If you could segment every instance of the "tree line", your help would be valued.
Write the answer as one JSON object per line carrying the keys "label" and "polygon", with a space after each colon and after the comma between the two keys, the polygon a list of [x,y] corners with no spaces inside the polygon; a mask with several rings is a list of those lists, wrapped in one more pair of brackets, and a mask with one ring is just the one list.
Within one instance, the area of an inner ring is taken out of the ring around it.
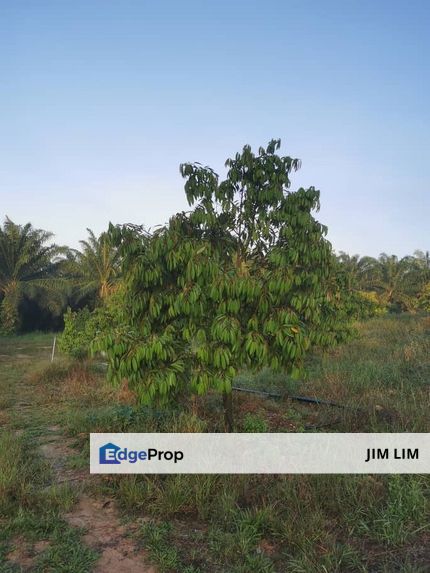
{"label": "tree line", "polygon": [[345,279],[345,287],[351,292],[360,292],[362,296],[373,302],[375,311],[380,313],[389,312],[411,312],[419,310],[430,311],[430,251],[416,250],[413,254],[402,258],[384,253],[380,254],[377,258],[368,256],[350,255],[343,252],[336,256],[336,262]]}
{"label": "tree line", "polygon": [[86,307],[93,310],[111,293],[120,277],[121,265],[117,249],[113,247],[106,232],[97,237],[89,228],[88,239],[80,241],[81,249],[74,249],[52,243],[53,234],[47,231],[34,228],[30,222],[20,226],[7,217],[0,229],[0,333],[9,334],[35,330],[59,330],[63,324],[63,315],[68,307],[76,310]]}
{"label": "tree line", "polygon": [[[0,229],[0,330],[3,334],[42,329],[55,330],[62,327],[64,314],[69,306],[74,311],[85,307],[94,311],[118,286],[121,279],[121,255],[106,231],[97,236],[88,228],[88,239],[80,241],[81,250],[51,244],[52,233],[35,228],[29,223],[18,225],[7,217]],[[370,303],[370,313],[415,311],[420,309],[430,312],[430,251],[416,250],[413,255],[401,258],[383,253],[378,257],[351,255],[344,252],[332,255],[338,270],[337,280],[351,293],[357,293]]]}
{"label": "tree line", "polygon": [[291,191],[291,176],[300,166],[300,160],[278,154],[281,140],[274,140],[254,153],[249,145],[226,162],[227,174],[222,180],[212,168],[190,163],[179,166],[190,211],[174,214],[166,225],[149,232],[139,225],[112,225],[97,238],[92,231],[78,250],[51,244],[52,235],[29,224],[20,226],[7,218],[0,230],[0,328],[4,334],[37,327],[37,319],[28,320],[27,313],[49,313],[58,326],[64,313],[64,331],[60,341],[63,351],[77,357],[102,350],[108,362],[108,376],[115,384],[125,379],[143,402],[164,402],[181,393],[203,394],[212,388],[223,395],[227,429],[232,427],[231,389],[233,380],[241,369],[257,370],[267,367],[295,377],[300,376],[304,357],[310,348],[332,346],[352,335],[354,320],[388,312],[430,311],[430,253],[418,251],[400,259],[394,255],[382,254],[377,258],[335,253],[326,238],[327,228],[314,217],[319,209],[320,193],[313,187]]}

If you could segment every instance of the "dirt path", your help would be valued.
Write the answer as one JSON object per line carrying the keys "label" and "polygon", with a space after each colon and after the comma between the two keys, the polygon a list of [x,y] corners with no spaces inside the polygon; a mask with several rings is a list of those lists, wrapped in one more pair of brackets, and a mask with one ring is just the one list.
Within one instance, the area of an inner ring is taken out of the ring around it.
{"label": "dirt path", "polygon": [[[88,546],[100,553],[100,557],[92,573],[156,573],[156,569],[147,563],[148,559],[145,551],[138,549],[131,537],[133,528],[121,524],[119,512],[113,499],[96,499],[84,493],[79,496],[78,502],[70,513],[66,514],[64,518],[71,526],[82,528],[86,530],[83,540]],[[55,477],[55,484],[68,483],[83,487],[90,477],[87,471],[67,468],[67,460],[77,452],[72,447],[73,439],[67,438],[63,435],[59,426],[47,427],[48,433],[40,439],[40,450],[51,466]]]}
{"label": "dirt path", "polygon": [[[89,468],[77,469],[70,467],[69,460],[78,453],[74,445],[77,441],[66,436],[60,425],[49,425],[50,407],[45,399],[46,388],[37,387],[27,379],[39,357],[39,351],[29,344],[29,348],[34,352],[33,356],[16,353],[17,348],[12,348],[10,354],[1,355],[0,366],[1,387],[0,398],[0,427],[11,427],[16,436],[22,436],[26,431],[30,432],[40,452],[52,469],[52,480],[48,488],[69,484],[77,496],[77,502],[69,513],[62,516],[69,525],[84,530],[82,542],[100,555],[91,573],[156,573],[156,568],[149,564],[148,554],[138,546],[132,537],[138,526],[122,523],[120,512],[114,500],[90,495],[89,491],[94,491],[94,483],[101,478],[89,474]],[[34,542],[23,535],[17,535],[10,540],[5,563],[22,572],[32,571],[37,564],[38,559],[51,545],[51,541],[41,540]]]}

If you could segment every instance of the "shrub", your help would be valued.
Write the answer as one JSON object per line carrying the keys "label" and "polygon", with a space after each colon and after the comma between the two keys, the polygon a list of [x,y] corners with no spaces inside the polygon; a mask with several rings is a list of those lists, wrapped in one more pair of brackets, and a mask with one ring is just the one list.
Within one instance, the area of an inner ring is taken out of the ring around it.
{"label": "shrub", "polygon": [[61,351],[72,358],[81,359],[87,358],[91,353],[91,346],[99,333],[104,331],[111,325],[112,319],[108,307],[100,307],[91,312],[87,307],[74,313],[69,307],[64,317],[64,330],[59,339],[59,347]]}
{"label": "shrub", "polygon": [[365,291],[363,290],[356,293],[357,297],[357,304],[358,308],[357,317],[358,319],[362,319],[369,318],[375,316],[380,316],[386,314],[387,311],[385,305],[381,301],[379,295],[374,291]]}
{"label": "shrub", "polygon": [[69,307],[64,316],[64,330],[59,339],[59,346],[60,350],[71,357],[81,359],[88,356],[90,344],[94,336],[94,332],[92,332],[91,313],[87,307],[77,312],[73,312]]}
{"label": "shrub", "polygon": [[430,282],[426,284],[425,284],[420,293],[418,299],[420,308],[426,311],[430,312]]}
{"label": "shrub", "polygon": [[243,431],[249,433],[261,433],[268,432],[269,428],[267,423],[265,419],[259,416],[254,414],[249,413],[245,415],[243,423]]}

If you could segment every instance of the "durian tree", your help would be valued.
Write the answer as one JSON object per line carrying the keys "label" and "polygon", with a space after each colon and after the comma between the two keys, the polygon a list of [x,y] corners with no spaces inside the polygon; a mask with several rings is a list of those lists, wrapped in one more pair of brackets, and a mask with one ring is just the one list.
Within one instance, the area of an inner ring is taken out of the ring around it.
{"label": "durian tree", "polygon": [[179,392],[202,394],[212,389],[223,394],[226,426],[230,431],[233,425],[231,392],[233,379],[241,369],[257,370],[268,367],[298,376],[306,352],[312,344],[333,345],[343,331],[338,322],[339,294],[331,276],[332,260],[331,244],[325,239],[326,228],[313,217],[319,207],[319,192],[313,187],[291,191],[290,174],[301,166],[299,160],[277,154],[280,140],[273,140],[255,155],[249,146],[226,162],[227,174],[223,180],[209,167],[187,163],[179,166],[185,181],[185,192],[192,210],[172,217],[168,225],[150,233],[133,226],[110,227],[110,232],[120,251],[123,263],[123,291],[116,324],[96,341],[94,348],[106,351],[109,362],[109,378],[118,382],[125,378],[144,402],[167,400]]}

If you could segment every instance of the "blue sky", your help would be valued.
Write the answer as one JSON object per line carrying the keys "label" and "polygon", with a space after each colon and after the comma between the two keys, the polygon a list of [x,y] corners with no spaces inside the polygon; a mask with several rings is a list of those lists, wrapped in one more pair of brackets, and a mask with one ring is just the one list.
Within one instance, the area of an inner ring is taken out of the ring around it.
{"label": "blue sky", "polygon": [[187,208],[178,164],[197,160],[223,173],[224,160],[249,143],[256,147],[278,137],[282,139],[282,152],[302,159],[302,170],[294,176],[292,188],[313,185],[321,190],[321,209],[318,218],[329,227],[329,238],[336,250],[374,255],[383,251],[404,255],[418,249],[429,249],[430,166],[430,69],[430,2],[385,1],[240,1],[52,0],[0,1],[0,216],[54,231],[58,243],[76,246],[88,227],[99,233],[111,222],[135,222],[149,227],[166,222],[171,214]]}

